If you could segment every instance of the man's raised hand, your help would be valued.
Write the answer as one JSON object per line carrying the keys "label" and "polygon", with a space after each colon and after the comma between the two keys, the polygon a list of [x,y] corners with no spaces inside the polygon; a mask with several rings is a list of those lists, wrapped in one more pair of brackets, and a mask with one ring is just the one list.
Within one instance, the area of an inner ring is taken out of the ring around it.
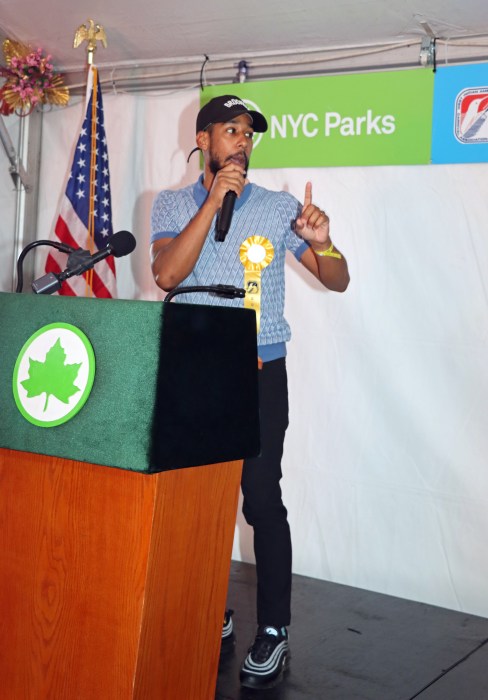
{"label": "man's raised hand", "polygon": [[329,241],[329,218],[324,211],[320,209],[312,203],[312,182],[306,182],[304,200],[301,214],[296,220],[295,225],[295,229],[300,236],[305,240],[322,245]]}

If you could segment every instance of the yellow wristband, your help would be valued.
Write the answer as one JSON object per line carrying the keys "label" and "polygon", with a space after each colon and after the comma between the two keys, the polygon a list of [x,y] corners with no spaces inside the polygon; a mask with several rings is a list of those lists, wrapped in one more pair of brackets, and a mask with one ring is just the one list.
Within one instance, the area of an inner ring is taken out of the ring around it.
{"label": "yellow wristband", "polygon": [[335,251],[333,242],[328,249],[324,250],[317,250],[312,247],[313,250],[316,255],[323,257],[332,257],[338,259],[342,259],[342,255],[338,252]]}

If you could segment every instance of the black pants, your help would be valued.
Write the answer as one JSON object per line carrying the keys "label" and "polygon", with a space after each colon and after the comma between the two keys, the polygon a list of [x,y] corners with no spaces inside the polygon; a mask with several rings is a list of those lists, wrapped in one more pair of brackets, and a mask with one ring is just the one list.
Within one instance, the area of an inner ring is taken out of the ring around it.
{"label": "black pants", "polygon": [[261,444],[261,455],[257,458],[244,460],[242,481],[243,503],[243,513],[246,520],[254,529],[254,544],[257,578],[257,621],[259,625],[287,626],[290,622],[291,574],[292,559],[290,531],[287,519],[287,512],[282,500],[280,481],[282,476],[281,463],[285,433],[288,423],[288,396],[285,357],[264,364],[259,373],[259,393]]}

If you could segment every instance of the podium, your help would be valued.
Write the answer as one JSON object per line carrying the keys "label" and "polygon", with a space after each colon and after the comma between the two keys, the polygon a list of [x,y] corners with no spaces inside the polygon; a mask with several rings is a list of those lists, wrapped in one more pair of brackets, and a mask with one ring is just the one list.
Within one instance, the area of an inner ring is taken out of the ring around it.
{"label": "podium", "polygon": [[[0,294],[0,412],[0,673],[3,695],[11,700],[63,698],[81,700],[213,700],[243,458],[260,453],[255,313],[244,309],[195,305]],[[92,389],[81,410],[60,425],[44,426],[26,419],[16,402],[15,375],[22,348],[40,329],[61,322],[77,328],[91,341],[96,367]]]}

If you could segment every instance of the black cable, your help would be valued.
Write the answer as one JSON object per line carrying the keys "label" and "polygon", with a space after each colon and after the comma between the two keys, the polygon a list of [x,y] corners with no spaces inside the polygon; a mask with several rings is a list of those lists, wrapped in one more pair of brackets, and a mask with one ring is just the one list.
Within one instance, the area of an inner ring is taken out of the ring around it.
{"label": "black cable", "polygon": [[21,253],[17,261],[17,284],[15,292],[20,293],[22,292],[23,284],[23,261],[29,251],[35,247],[42,245],[48,245],[68,254],[74,252],[75,249],[63,243],[49,240],[39,240],[31,243],[26,246]]}
{"label": "black cable", "polygon": [[202,65],[201,67],[200,76],[200,85],[202,92],[204,89],[203,79],[204,69],[206,64],[209,60],[209,59],[208,55],[204,54],[205,58],[205,60]]}
{"label": "black cable", "polygon": [[197,147],[193,148],[189,155],[187,159],[187,163],[189,163],[191,157],[195,152],[200,150],[200,147],[196,146]]}
{"label": "black cable", "polygon": [[417,692],[413,695],[408,698],[408,700],[414,700],[423,694],[425,690],[426,690],[432,686],[445,676],[451,671],[463,663],[471,656],[478,651],[484,646],[488,643],[488,639],[485,639],[463,657],[456,661],[449,667],[447,669],[443,669],[436,677]]}

